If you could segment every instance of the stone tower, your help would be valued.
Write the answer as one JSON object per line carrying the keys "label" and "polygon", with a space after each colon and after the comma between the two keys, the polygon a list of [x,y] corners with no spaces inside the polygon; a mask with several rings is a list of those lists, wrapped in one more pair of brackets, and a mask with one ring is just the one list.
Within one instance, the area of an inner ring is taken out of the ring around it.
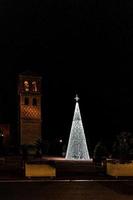
{"label": "stone tower", "polygon": [[18,93],[19,97],[19,121],[20,141],[20,145],[27,144],[27,145],[32,144],[34,144],[37,140],[37,139],[41,138],[41,121],[42,123],[41,114],[41,77],[33,74],[29,72],[26,72],[19,75]]}

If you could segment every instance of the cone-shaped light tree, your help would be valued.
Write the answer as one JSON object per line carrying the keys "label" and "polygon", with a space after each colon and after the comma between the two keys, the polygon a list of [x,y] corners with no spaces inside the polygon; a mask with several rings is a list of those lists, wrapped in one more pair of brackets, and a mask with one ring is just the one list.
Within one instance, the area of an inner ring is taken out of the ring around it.
{"label": "cone-shaped light tree", "polygon": [[70,133],[68,145],[66,155],[66,159],[72,160],[76,159],[77,160],[89,160],[90,158],[88,150],[83,126],[80,111],[78,101],[79,99],[77,95],[76,94],[76,99],[75,97],[76,102],[74,114],[73,118],[72,125]]}

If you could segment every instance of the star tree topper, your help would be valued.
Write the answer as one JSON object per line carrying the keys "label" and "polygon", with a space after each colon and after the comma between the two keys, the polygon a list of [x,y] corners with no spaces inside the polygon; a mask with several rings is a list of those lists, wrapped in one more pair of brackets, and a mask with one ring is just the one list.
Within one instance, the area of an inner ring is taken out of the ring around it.
{"label": "star tree topper", "polygon": [[76,101],[77,103],[79,100],[79,98],[77,94],[76,95],[75,99]]}

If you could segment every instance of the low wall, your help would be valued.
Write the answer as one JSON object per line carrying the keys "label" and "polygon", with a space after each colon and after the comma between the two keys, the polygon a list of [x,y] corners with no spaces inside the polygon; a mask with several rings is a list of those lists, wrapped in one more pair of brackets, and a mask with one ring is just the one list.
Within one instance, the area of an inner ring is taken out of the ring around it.
{"label": "low wall", "polygon": [[115,176],[133,176],[133,163],[127,163],[123,164],[117,163],[113,164],[115,163],[107,163],[107,167],[106,171],[108,175]]}
{"label": "low wall", "polygon": [[56,169],[52,166],[51,166],[48,164],[27,164],[26,162],[25,167],[25,176],[28,177],[55,177],[56,175]]}

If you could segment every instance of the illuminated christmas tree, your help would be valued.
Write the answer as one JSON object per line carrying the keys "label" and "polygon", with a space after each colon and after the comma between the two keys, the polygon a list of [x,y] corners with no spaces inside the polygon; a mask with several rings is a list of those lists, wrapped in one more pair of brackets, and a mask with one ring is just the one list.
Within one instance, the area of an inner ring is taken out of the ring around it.
{"label": "illuminated christmas tree", "polygon": [[81,117],[80,112],[78,101],[79,99],[77,95],[76,94],[76,99],[75,97],[76,103],[75,108],[74,115],[72,123],[72,127],[71,128],[69,140],[66,155],[66,159],[75,159],[80,160],[78,159],[85,160],[89,160],[90,158],[87,147],[86,139],[85,137],[84,130]]}

